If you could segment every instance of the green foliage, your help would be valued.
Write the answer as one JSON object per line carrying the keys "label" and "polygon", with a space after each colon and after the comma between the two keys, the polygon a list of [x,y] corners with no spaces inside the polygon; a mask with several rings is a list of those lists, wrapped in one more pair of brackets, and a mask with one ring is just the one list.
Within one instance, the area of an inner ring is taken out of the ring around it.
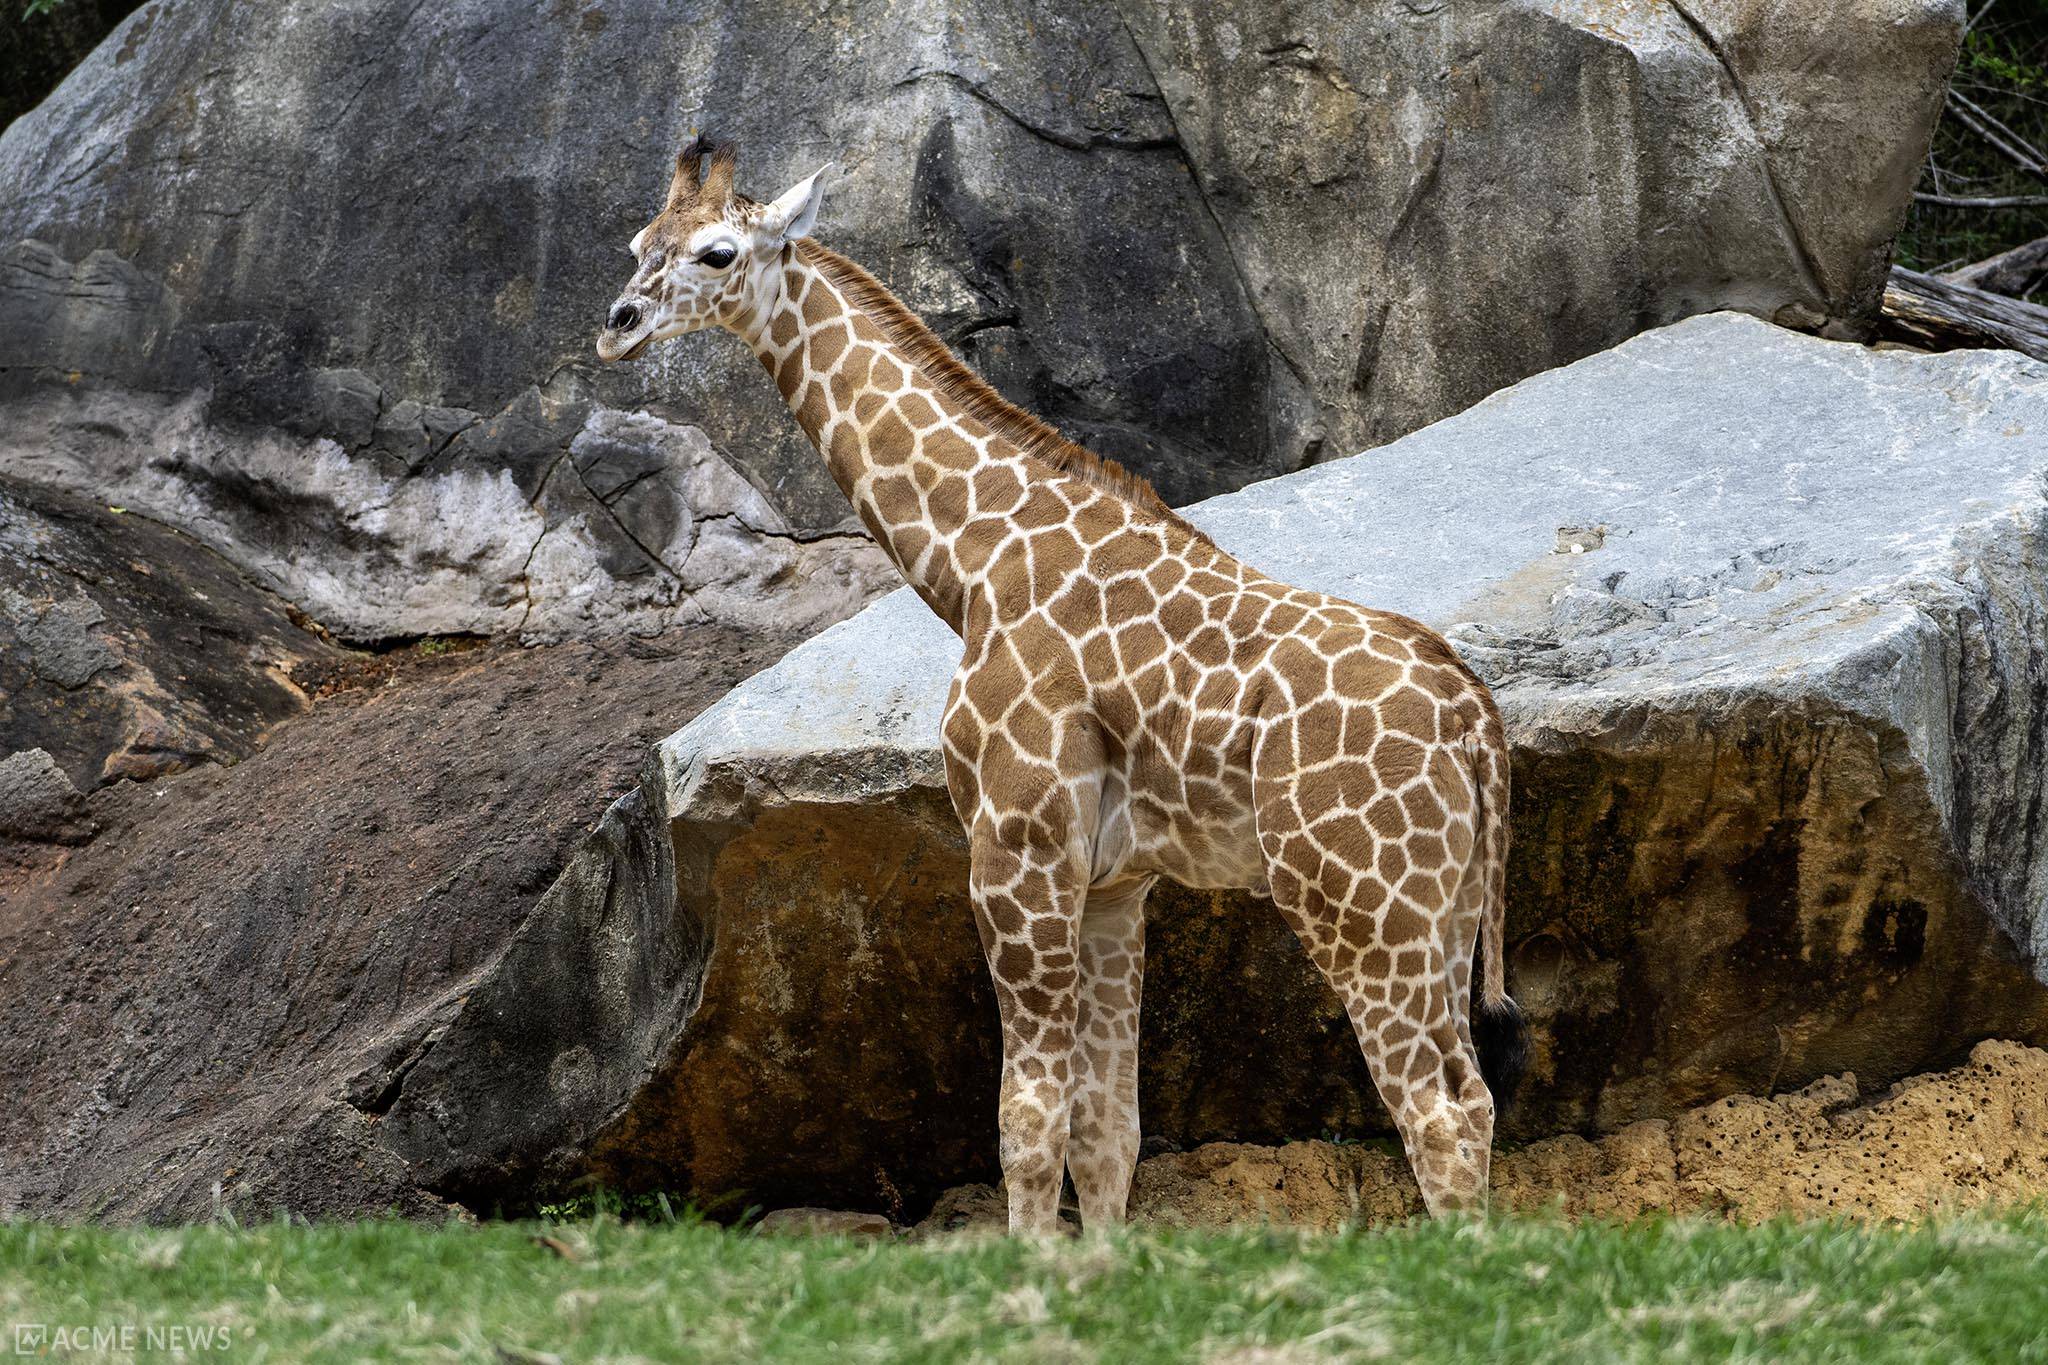
{"label": "green foliage", "polygon": [[303,1361],[438,1360],[1103,1361],[1119,1365],[1206,1360],[1649,1361],[2048,1362],[2048,1215],[1974,1215],[1901,1228],[1782,1222],[1748,1229],[1707,1221],[1651,1221],[1622,1227],[1506,1217],[1487,1223],[1427,1223],[1337,1236],[1151,1230],[1048,1244],[964,1236],[911,1244],[768,1237],[688,1220],[646,1225],[603,1216],[567,1223],[265,1225],[146,1229],[0,1224],[0,1301],[15,1324],[188,1324],[233,1329],[231,1358]]}
{"label": "green foliage", "polygon": [[[1980,125],[1992,119],[2033,148],[2048,155],[2048,4],[2031,0],[1971,0],[1972,24],[1951,83],[1953,99],[1938,125],[1927,168],[1917,189],[1922,193],[1969,199],[2048,196],[2048,177],[2027,168],[1985,136]],[[1896,255],[1902,265],[1932,271],[1970,263],[2048,235],[2048,206],[1986,209],[1949,207],[1922,202],[1915,204],[1899,240]]]}
{"label": "green foliage", "polygon": [[621,1194],[606,1187],[587,1192],[568,1195],[556,1201],[539,1204],[535,1211],[540,1219],[551,1222],[575,1222],[595,1219],[672,1224],[684,1221],[702,1222],[702,1214],[685,1200],[675,1199],[660,1191],[649,1194]]}
{"label": "green foliage", "polygon": [[2008,87],[2004,93],[2011,94],[2042,87],[2043,69],[2008,55],[2010,50],[1997,37],[1985,34],[1971,34],[1965,41],[1959,66],[1964,73],[1981,81],[1995,82]]}
{"label": "green foliage", "polygon": [[27,4],[23,14],[24,19],[32,18],[42,14],[49,13],[65,0],[27,0]]}

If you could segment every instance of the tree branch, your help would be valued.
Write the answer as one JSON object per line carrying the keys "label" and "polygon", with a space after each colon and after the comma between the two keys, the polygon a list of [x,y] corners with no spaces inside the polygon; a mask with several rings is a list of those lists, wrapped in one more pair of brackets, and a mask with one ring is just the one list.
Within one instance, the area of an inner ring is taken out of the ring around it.
{"label": "tree branch", "polygon": [[1974,198],[1916,192],[1914,199],[1919,202],[1941,207],[1961,209],[1995,209],[2048,207],[2048,195],[2030,195]]}
{"label": "tree branch", "polygon": [[2048,171],[2048,160],[2010,128],[1959,92],[1951,89],[1948,95],[1953,111],[1961,121],[2023,169],[2036,174]]}

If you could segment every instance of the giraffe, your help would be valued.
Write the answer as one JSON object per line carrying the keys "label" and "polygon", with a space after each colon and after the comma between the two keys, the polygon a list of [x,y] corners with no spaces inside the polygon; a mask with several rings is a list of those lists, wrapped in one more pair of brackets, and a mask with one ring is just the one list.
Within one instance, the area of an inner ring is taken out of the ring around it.
{"label": "giraffe", "polygon": [[997,1126],[1012,1232],[1041,1234],[1056,1228],[1063,1177],[1070,1176],[1086,1228],[1122,1222],[1138,1150],[1138,1035],[1147,894],[1158,879],[1267,894],[1342,1003],[1431,1213],[1484,1208],[1497,1094],[1504,1105],[1523,1061],[1523,1020],[1505,990],[1502,946],[1510,766],[1502,722],[1489,691],[1440,637],[1416,621],[1277,582],[1223,551],[1136,477],[1000,398],[869,273],[809,237],[821,204],[820,170],[767,204],[734,193],[734,152],[698,136],[680,153],[664,207],[629,244],[637,265],[597,339],[602,361],[629,360],[655,341],[717,325],[752,348],[859,516],[914,590],[964,641],[941,725],[946,784],[970,846],[970,901],[997,998],[1003,1044]]}

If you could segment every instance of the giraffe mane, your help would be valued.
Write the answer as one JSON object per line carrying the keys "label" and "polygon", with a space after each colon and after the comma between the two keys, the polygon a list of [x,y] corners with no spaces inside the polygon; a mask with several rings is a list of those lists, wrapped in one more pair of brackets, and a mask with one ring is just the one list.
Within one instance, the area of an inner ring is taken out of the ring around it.
{"label": "giraffe mane", "polygon": [[798,257],[818,269],[910,359],[942,395],[961,406],[974,419],[1058,475],[1074,477],[1103,490],[1208,544],[1208,537],[1169,506],[1145,477],[1065,437],[1057,428],[1003,398],[991,385],[960,361],[950,348],[882,283],[857,264],[807,237],[796,242]]}

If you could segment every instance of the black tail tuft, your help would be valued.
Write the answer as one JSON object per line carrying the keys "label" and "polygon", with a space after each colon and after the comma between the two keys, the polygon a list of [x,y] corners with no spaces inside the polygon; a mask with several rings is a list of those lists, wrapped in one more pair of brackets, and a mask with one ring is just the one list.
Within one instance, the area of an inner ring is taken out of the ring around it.
{"label": "black tail tuft", "polygon": [[[1497,1126],[1506,1120],[1528,1063],[1530,1050],[1528,1025],[1521,1009],[1513,1000],[1504,997],[1499,1005],[1487,1005],[1481,992],[1482,962],[1475,956],[1472,993],[1471,1026],[1481,1072],[1493,1099]],[[1483,956],[1483,943],[1475,951]]]}
{"label": "black tail tuft", "polygon": [[1475,1000],[1472,1023],[1474,1043],[1478,1052],[1480,1069],[1494,1102],[1496,1125],[1504,1121],[1511,1107],[1528,1063],[1530,1050],[1528,1027],[1522,1010],[1510,999],[1506,999],[1496,1008]]}

